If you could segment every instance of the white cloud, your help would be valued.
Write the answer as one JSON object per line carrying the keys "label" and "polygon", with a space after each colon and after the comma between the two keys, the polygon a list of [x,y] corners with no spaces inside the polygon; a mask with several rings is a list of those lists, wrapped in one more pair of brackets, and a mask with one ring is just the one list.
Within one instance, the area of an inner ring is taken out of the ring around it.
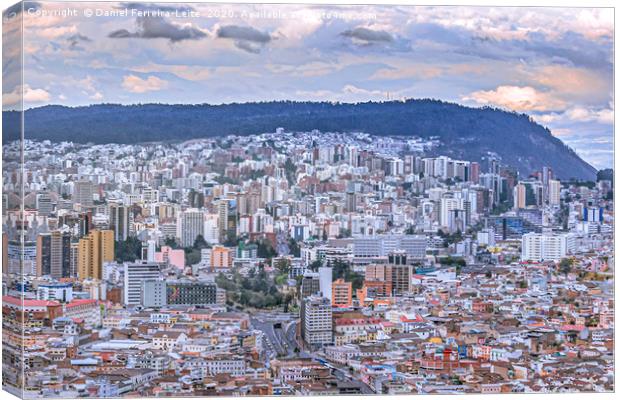
{"label": "white cloud", "polygon": [[569,109],[561,113],[555,113],[543,114],[535,117],[536,120],[542,123],[547,124],[558,122],[568,121],[575,122],[594,122],[602,124],[612,125],[614,121],[614,113],[613,109],[609,108],[596,109],[577,106]]}
{"label": "white cloud", "polygon": [[153,91],[158,91],[163,89],[168,86],[168,82],[155,76],[150,76],[149,75],[147,79],[143,79],[135,75],[128,75],[124,77],[122,87],[128,91],[134,93],[143,93]]}
{"label": "white cloud", "polygon": [[27,85],[19,86],[15,87],[13,91],[5,94],[3,94],[3,106],[14,106],[20,104],[23,94],[23,100],[25,104],[36,104],[48,102],[50,100],[51,96],[49,92],[43,89],[34,89]]}
{"label": "white cloud", "polygon": [[496,106],[520,112],[543,111],[552,111],[566,108],[566,103],[547,92],[541,92],[530,86],[512,86],[506,85],[504,86],[499,86],[494,90],[482,91],[475,91],[461,98],[465,101],[472,101],[478,104],[483,105]]}

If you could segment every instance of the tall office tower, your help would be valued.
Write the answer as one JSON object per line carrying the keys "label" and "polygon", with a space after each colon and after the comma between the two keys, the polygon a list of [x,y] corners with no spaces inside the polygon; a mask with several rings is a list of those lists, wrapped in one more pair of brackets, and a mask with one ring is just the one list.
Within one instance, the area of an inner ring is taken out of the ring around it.
{"label": "tall office tower", "polygon": [[355,212],[357,208],[357,202],[356,193],[352,191],[348,191],[345,196],[345,211],[348,212]]}
{"label": "tall office tower", "polygon": [[80,279],[96,279],[100,280],[102,276],[103,263],[114,261],[114,232],[111,230],[92,230],[88,235],[80,239],[78,246],[78,275]]}
{"label": "tall office tower", "polygon": [[204,227],[204,238],[207,243],[212,244],[218,244],[220,239],[219,230],[219,218],[217,214],[205,214]]}
{"label": "tall office tower", "polygon": [[160,280],[160,269],[158,263],[152,263],[145,261],[140,261],[138,262],[125,264],[124,285],[124,306],[136,306],[143,305],[143,290],[145,282]]}
{"label": "tall office tower", "polygon": [[394,265],[390,265],[391,273],[390,279],[392,288],[392,295],[400,295],[405,294],[410,292],[410,286],[413,269],[412,265],[400,264],[396,264]]}
{"label": "tall office tower", "polygon": [[302,309],[300,310],[301,320],[302,337],[307,344],[311,346],[320,346],[333,343],[332,324],[332,307],[328,298],[316,296],[310,296],[302,301]]}
{"label": "tall office tower", "polygon": [[38,215],[43,216],[48,216],[52,213],[54,208],[51,197],[49,192],[46,191],[36,194],[36,208],[38,212]]}
{"label": "tall office tower", "polygon": [[454,210],[462,210],[462,199],[452,198],[447,194],[441,198],[440,209],[440,225],[443,227],[448,227],[450,219],[450,213]]}
{"label": "tall office tower", "polygon": [[560,200],[561,184],[559,180],[555,180],[551,179],[550,178],[548,186],[549,200],[549,204],[553,206],[557,206],[560,205]]}
{"label": "tall office tower", "polygon": [[226,242],[227,237],[227,229],[229,214],[228,200],[219,200],[217,204],[218,222],[218,227],[219,239],[220,243]]}
{"label": "tall office tower", "polygon": [[415,156],[413,155],[405,155],[404,158],[404,169],[403,171],[405,175],[409,175],[414,173],[415,171]]}
{"label": "tall office tower", "polygon": [[471,162],[470,167],[469,176],[469,180],[474,183],[478,183],[479,182],[480,174],[480,164],[477,162]]}
{"label": "tall office tower", "polygon": [[301,287],[301,299],[314,295],[320,292],[320,284],[319,273],[307,272],[302,276]]}
{"label": "tall office tower", "polygon": [[80,213],[78,217],[78,221],[79,227],[78,229],[79,237],[82,237],[88,234],[93,227],[92,218],[92,213],[93,212],[89,211],[88,212]]}
{"label": "tall office tower", "polygon": [[49,233],[43,233],[37,236],[37,242],[36,269],[37,276],[50,276],[57,279],[71,276],[71,237],[70,233],[65,233],[58,231],[54,231]]}
{"label": "tall office tower", "polygon": [[335,280],[332,285],[332,294],[331,298],[333,307],[346,308],[351,307],[352,303],[352,282],[347,282],[342,279]]}
{"label": "tall office tower", "polygon": [[500,167],[500,163],[499,162],[496,158],[492,157],[488,158],[488,173],[493,174],[499,174]]}
{"label": "tall office tower", "polygon": [[7,275],[8,271],[9,261],[8,252],[9,240],[9,236],[6,232],[2,232],[2,273]]}
{"label": "tall office tower", "polygon": [[129,213],[129,207],[119,203],[111,203],[109,207],[109,213],[110,229],[114,231],[114,241],[125,241],[129,234],[129,228],[130,222]]}
{"label": "tall office tower", "polygon": [[79,242],[71,242],[70,247],[70,276],[72,277],[76,277],[78,276],[79,254]]}
{"label": "tall office tower", "polygon": [[410,292],[410,287],[411,279],[413,272],[413,267],[407,263],[407,252],[400,250],[396,250],[388,253],[388,265],[385,270],[385,278],[389,279],[391,286],[393,295],[400,295]]}
{"label": "tall office tower", "polygon": [[181,213],[179,217],[179,227],[180,229],[179,236],[181,240],[181,246],[186,247],[192,247],[198,235],[204,235],[204,212],[194,209],[190,209]]}
{"label": "tall office tower", "polygon": [[333,269],[330,267],[319,267],[319,285],[320,291],[322,296],[328,298],[331,303],[332,285],[332,279]]}
{"label": "tall office tower", "polygon": [[229,240],[234,240],[237,232],[237,227],[236,202],[230,199],[220,199],[217,204],[218,222],[219,240],[221,244]]}
{"label": "tall office tower", "polygon": [[513,192],[513,206],[516,210],[525,208],[527,203],[526,200],[526,187],[524,184],[520,183],[514,187]]}
{"label": "tall office tower", "polygon": [[195,208],[200,208],[204,207],[204,193],[198,192],[192,188],[188,194],[188,202],[190,207]]}
{"label": "tall office tower", "polygon": [[74,182],[74,190],[73,199],[74,203],[79,203],[84,207],[88,207],[93,205],[94,185],[90,181],[84,180]]}

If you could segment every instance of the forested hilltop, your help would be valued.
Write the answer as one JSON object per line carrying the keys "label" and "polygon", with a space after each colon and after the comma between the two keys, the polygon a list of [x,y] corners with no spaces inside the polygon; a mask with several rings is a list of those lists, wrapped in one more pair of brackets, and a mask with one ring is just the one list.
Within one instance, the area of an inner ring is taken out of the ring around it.
{"label": "forested hilltop", "polygon": [[[529,116],[492,108],[473,108],[435,100],[417,100],[361,103],[299,102],[286,101],[217,105],[183,105],[149,104],[127,105],[103,104],[81,107],[51,105],[27,110],[25,117],[25,134],[28,139],[66,140],[83,143],[134,143],[160,141],[175,141],[232,134],[248,135],[274,131],[278,126],[290,131],[307,131],[314,130],[340,132],[360,131],[375,135],[407,135],[425,137],[436,136],[443,143],[432,152],[460,159],[477,161],[491,152],[497,153],[505,164],[515,166],[523,174],[528,174],[548,164],[560,178],[567,179],[595,180],[596,170],[584,161],[546,128],[534,122]],[[4,142],[18,139],[19,113],[3,112]]]}

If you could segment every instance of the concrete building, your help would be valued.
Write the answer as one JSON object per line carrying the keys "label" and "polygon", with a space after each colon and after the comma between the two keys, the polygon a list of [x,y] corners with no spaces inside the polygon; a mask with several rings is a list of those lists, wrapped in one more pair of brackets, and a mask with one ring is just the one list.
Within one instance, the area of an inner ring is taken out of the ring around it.
{"label": "concrete building", "polygon": [[420,260],[425,258],[426,254],[427,238],[422,235],[407,235],[403,234],[397,235],[385,234],[387,235],[360,236],[353,238],[353,256],[356,258],[373,258],[386,257],[389,252],[396,250],[404,250],[412,261],[414,259]]}
{"label": "concrete building", "polygon": [[92,230],[89,234],[80,239],[78,246],[78,275],[80,279],[96,279],[100,280],[102,276],[103,263],[114,261],[114,232],[111,230]]}
{"label": "concrete building", "polygon": [[553,206],[558,206],[560,205],[561,183],[559,180],[555,180],[551,179],[548,184],[548,188],[549,204]]}
{"label": "concrete building", "polygon": [[331,298],[333,307],[344,308],[350,308],[352,304],[352,282],[347,282],[342,279],[338,279],[332,283],[332,296]]}
{"label": "concrete building", "polygon": [[332,288],[332,281],[333,269],[330,267],[319,267],[319,290],[322,296],[328,298],[331,302]]}
{"label": "concrete building", "polygon": [[217,304],[217,285],[212,282],[177,281],[170,281],[166,283],[166,301],[168,305],[202,305]]}
{"label": "concrete building", "polygon": [[179,217],[179,229],[178,236],[181,242],[181,246],[186,247],[192,247],[198,235],[204,235],[204,212],[195,209],[191,209],[181,213]]}
{"label": "concrete building", "polygon": [[58,231],[54,231],[49,233],[43,233],[37,236],[36,272],[38,276],[50,276],[57,279],[71,276],[71,234]]}
{"label": "concrete building", "polygon": [[305,342],[311,346],[319,346],[333,343],[332,322],[332,308],[329,299],[317,296],[310,296],[302,301],[301,317],[302,335]]}
{"label": "concrete building", "polygon": [[129,207],[118,203],[111,203],[109,209],[109,213],[110,229],[114,231],[114,239],[117,241],[125,241],[129,234],[130,217],[129,216]]}
{"label": "concrete building", "polygon": [[74,190],[73,199],[74,203],[78,203],[83,207],[89,207],[93,205],[94,185],[90,181],[84,180],[74,182]]}
{"label": "concrete building", "polygon": [[162,280],[147,280],[143,281],[142,294],[142,305],[146,308],[158,308],[163,307],[167,305],[167,299],[166,292],[167,286],[166,281]]}
{"label": "concrete building", "polygon": [[320,292],[320,281],[318,273],[311,272],[307,272],[302,276],[301,287],[301,299],[305,299],[305,298],[316,294]]}
{"label": "concrete building", "polygon": [[124,285],[124,305],[129,306],[134,306],[143,305],[143,298],[144,282],[151,281],[155,281],[160,279],[160,271],[159,264],[155,263],[151,263],[144,261],[125,264]]}
{"label": "concrete building", "polygon": [[522,250],[521,261],[548,261],[550,260],[557,261],[571,254],[575,251],[575,237],[571,234],[550,234],[529,233],[522,236]]}

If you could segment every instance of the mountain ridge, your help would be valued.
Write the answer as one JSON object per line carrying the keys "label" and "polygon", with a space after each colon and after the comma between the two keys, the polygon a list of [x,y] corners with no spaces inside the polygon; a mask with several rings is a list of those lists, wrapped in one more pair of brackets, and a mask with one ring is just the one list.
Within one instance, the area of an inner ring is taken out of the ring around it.
{"label": "mountain ridge", "polygon": [[[153,103],[126,105],[104,103],[90,106],[75,106],[49,105],[25,110],[25,138],[58,141],[66,140],[81,143],[133,143],[184,140],[233,134],[246,135],[274,132],[278,126],[291,131],[304,131],[363,132],[380,136],[400,136],[439,137],[442,144],[429,155],[446,155],[459,159],[478,161],[491,152],[499,155],[504,163],[517,168],[522,175],[528,175],[548,164],[561,179],[595,180],[596,170],[544,127],[538,124],[528,115],[489,107],[476,108],[432,99],[412,99],[403,101],[348,103],[282,101],[218,104],[167,104]],[[15,111],[3,111],[4,132],[4,143],[19,138],[19,113]]]}

